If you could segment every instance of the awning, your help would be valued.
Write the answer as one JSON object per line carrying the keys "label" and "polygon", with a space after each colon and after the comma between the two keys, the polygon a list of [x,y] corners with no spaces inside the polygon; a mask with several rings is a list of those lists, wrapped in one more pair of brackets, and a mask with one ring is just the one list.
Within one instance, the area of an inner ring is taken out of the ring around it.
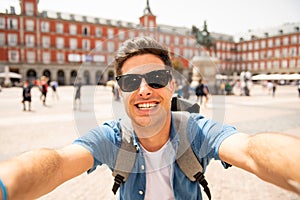
{"label": "awning", "polygon": [[4,72],[0,73],[0,78],[12,78],[21,79],[22,77],[22,75],[12,72]]}
{"label": "awning", "polygon": [[258,74],[260,75],[256,75],[252,76],[252,80],[300,80],[300,74]]}

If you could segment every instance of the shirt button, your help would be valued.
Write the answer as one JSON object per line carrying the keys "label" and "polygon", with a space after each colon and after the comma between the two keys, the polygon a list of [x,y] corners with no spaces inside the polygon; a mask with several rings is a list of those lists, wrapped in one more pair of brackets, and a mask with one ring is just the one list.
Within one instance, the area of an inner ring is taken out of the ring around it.
{"label": "shirt button", "polygon": [[145,193],[141,190],[139,190],[139,194],[142,195]]}
{"label": "shirt button", "polygon": [[145,166],[143,165],[141,165],[141,169],[144,170],[145,168]]}

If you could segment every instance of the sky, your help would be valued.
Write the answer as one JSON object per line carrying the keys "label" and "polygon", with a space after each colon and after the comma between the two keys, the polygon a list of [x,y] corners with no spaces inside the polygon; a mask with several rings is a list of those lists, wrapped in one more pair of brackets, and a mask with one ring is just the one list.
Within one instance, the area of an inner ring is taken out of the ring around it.
{"label": "sky", "polygon": [[[300,0],[183,0],[149,0],[150,7],[152,12],[156,17],[157,24],[161,24],[191,28],[193,25],[202,30],[205,19],[207,22],[209,32],[214,32],[233,35],[247,32],[249,30],[254,30],[267,28],[281,25],[287,23],[300,22]],[[97,17],[107,19],[120,20],[139,24],[139,17],[143,16],[143,11],[146,6],[146,0],[57,0],[39,0],[39,11],[45,10],[84,15],[93,17]],[[3,11],[11,6],[15,6],[16,11],[19,12],[19,0],[0,0],[0,10]]]}

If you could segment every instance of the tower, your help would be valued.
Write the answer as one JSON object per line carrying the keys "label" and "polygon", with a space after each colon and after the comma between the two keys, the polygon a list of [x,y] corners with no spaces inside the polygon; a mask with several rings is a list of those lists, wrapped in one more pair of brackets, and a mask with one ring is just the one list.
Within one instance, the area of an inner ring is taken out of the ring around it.
{"label": "tower", "polygon": [[149,4],[149,0],[147,0],[146,9],[145,7],[143,15],[144,16],[140,17],[140,23],[143,27],[154,28],[156,27],[156,16],[152,14]]}
{"label": "tower", "polygon": [[22,15],[33,16],[37,16],[38,14],[38,6],[37,8],[39,0],[20,0],[21,13]]}

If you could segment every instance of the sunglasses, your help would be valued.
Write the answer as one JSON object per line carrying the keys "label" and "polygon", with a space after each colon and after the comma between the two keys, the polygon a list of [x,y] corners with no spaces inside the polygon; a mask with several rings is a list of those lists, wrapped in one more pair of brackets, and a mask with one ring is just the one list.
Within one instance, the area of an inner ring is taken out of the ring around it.
{"label": "sunglasses", "polygon": [[117,76],[116,79],[120,88],[123,92],[131,92],[136,90],[139,88],[143,78],[144,78],[147,84],[152,88],[157,89],[162,88],[168,85],[169,82],[172,78],[170,70],[155,70],[157,71],[152,71],[145,74],[128,74]]}

